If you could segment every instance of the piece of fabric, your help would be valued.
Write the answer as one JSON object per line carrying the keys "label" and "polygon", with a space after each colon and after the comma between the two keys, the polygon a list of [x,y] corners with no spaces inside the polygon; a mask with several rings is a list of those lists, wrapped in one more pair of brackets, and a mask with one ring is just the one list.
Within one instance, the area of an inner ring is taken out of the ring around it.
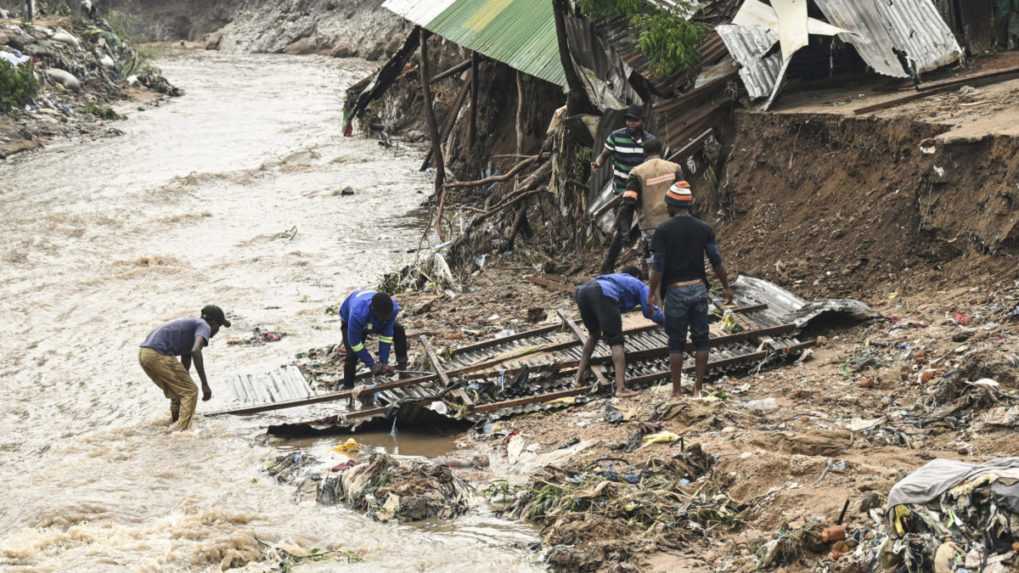
{"label": "piece of fabric", "polygon": [[613,132],[606,138],[605,147],[611,154],[613,164],[614,186],[615,192],[620,194],[624,192],[629,174],[632,169],[645,161],[644,143],[655,136],[643,130],[636,133],[628,128],[623,128]]}
{"label": "piece of fabric", "polygon": [[993,459],[983,464],[970,464],[956,460],[940,459],[933,460],[895,484],[889,494],[886,507],[890,509],[898,505],[926,504],[942,495],[950,489],[962,483],[970,481],[983,475],[993,474],[998,479],[1019,480],[1019,457]]}
{"label": "piece of fabric", "polygon": [[376,361],[365,346],[365,334],[374,333],[379,335],[378,360],[383,364],[387,364],[394,334],[394,329],[400,309],[398,302],[393,298],[393,313],[388,321],[378,321],[371,311],[371,301],[378,291],[370,290],[352,292],[343,302],[340,307],[341,320],[347,329],[345,337],[349,338],[349,346],[367,366],[372,367]]}
{"label": "piece of fabric", "polygon": [[178,430],[185,430],[189,428],[197,405],[198,388],[181,362],[175,357],[163,354],[151,348],[142,347],[139,352],[139,363],[146,374],[163,392],[165,397],[171,401],[171,416],[177,420],[171,429]]}
{"label": "piece of fabric", "polygon": [[697,284],[689,286],[668,288],[665,300],[665,326],[669,341],[670,352],[681,353],[685,351],[686,342],[688,331],[696,352],[708,351],[709,345],[708,302],[708,293],[706,285]]}
{"label": "piece of fabric", "polygon": [[207,343],[211,337],[211,329],[208,323],[201,319],[179,319],[170,322],[152,331],[140,345],[143,348],[149,348],[168,356],[181,356],[190,355],[197,337],[202,337]]}
{"label": "piece of fabric", "polygon": [[625,273],[617,273],[597,276],[595,280],[599,285],[603,296],[616,302],[617,307],[622,311],[627,311],[636,307],[640,306],[645,317],[659,324],[664,324],[664,315],[660,309],[650,306],[649,299],[650,289],[645,283],[637,278]]}
{"label": "piece of fabric", "polygon": [[600,285],[595,279],[577,288],[575,297],[582,320],[591,337],[605,340],[609,346],[616,346],[625,344],[622,332],[622,317],[616,301],[604,296]]}
{"label": "piece of fabric", "polygon": [[715,268],[719,268],[722,262],[717,245],[714,232],[709,225],[691,215],[679,215],[660,225],[655,231],[652,244],[653,262],[655,269],[663,275],[662,286],[664,290],[671,283],[689,281],[699,279],[707,283],[704,261],[706,255]]}
{"label": "piece of fabric", "polygon": [[[342,338],[345,350],[343,386],[348,389],[353,388],[356,375],[357,366],[360,355],[352,349],[349,341],[347,324],[343,323],[341,327]],[[393,332],[392,343],[395,347],[397,361],[397,365],[402,368],[405,368],[408,362],[408,356],[409,346],[405,330],[401,323],[397,322],[393,326]],[[365,336],[372,335],[369,331]]]}
{"label": "piece of fabric", "polygon": [[631,170],[624,195],[624,201],[630,200],[640,205],[639,227],[643,230],[648,232],[669,219],[667,207],[664,198],[671,185],[683,178],[682,169],[679,164],[659,158],[654,158],[646,161]]}

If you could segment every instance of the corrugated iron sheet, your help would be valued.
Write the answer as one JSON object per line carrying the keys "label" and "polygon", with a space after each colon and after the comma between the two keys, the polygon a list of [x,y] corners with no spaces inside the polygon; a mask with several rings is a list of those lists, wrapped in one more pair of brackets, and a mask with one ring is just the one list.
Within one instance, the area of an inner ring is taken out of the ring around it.
{"label": "corrugated iron sheet", "polygon": [[527,74],[561,86],[567,86],[560,58],[552,4],[549,0],[387,0],[383,6],[393,12],[446,39]]}
{"label": "corrugated iron sheet", "polygon": [[817,4],[830,23],[863,36],[868,41],[846,38],[857,50],[865,61],[879,73],[894,77],[910,77],[895,54],[896,50],[904,52],[915,64],[918,72],[930,71],[955,62],[962,56],[962,50],[952,32],[930,0],[817,0]]}
{"label": "corrugated iron sheet", "polygon": [[766,97],[771,94],[779,77],[782,65],[781,55],[777,52],[766,58],[762,58],[778,41],[778,36],[773,31],[764,28],[729,25],[720,25],[716,30],[729,52],[740,65],[739,75],[751,98],[756,99]]}

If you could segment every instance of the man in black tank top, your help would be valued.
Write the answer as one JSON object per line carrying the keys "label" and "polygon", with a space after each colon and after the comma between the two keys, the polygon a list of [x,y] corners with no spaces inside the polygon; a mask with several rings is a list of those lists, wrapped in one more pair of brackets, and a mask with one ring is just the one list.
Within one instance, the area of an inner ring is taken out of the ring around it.
{"label": "man in black tank top", "polygon": [[716,275],[723,285],[726,303],[732,303],[732,294],[713,230],[704,222],[692,216],[693,197],[687,181],[679,181],[667,192],[665,199],[671,219],[659,225],[655,231],[652,245],[653,269],[650,282],[651,304],[655,304],[660,296],[665,299],[666,329],[669,338],[670,360],[674,398],[681,394],[682,367],[688,329],[694,346],[696,373],[694,395],[699,397],[706,372],[709,344],[708,317],[708,285],[704,265],[705,255],[710,260]]}

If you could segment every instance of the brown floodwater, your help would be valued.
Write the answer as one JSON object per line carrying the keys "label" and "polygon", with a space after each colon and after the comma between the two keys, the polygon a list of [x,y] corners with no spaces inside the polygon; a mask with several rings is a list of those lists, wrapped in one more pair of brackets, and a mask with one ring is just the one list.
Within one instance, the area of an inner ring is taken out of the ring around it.
{"label": "brown floodwater", "polygon": [[[195,315],[207,302],[223,305],[235,325],[214,338],[205,356],[213,392],[230,375],[278,367],[304,349],[336,342],[339,324],[325,309],[354,287],[375,284],[380,274],[403,263],[419,237],[405,214],[421,202],[431,183],[418,169],[420,152],[405,148],[383,149],[374,141],[339,137],[342,90],[368,69],[364,63],[332,59],[202,53],[172,56],[161,63],[168,77],[187,91],[187,96],[115,124],[125,135],[100,141],[67,143],[0,164],[0,484],[0,569],[7,571],[219,571],[224,564],[245,564],[237,571],[278,571],[280,565],[258,559],[261,542],[304,548],[344,548],[363,553],[363,562],[329,561],[299,566],[295,571],[541,571],[525,546],[535,539],[532,530],[476,513],[452,523],[410,527],[379,524],[349,510],[296,499],[293,487],[277,485],[261,471],[266,461],[292,445],[264,440],[264,427],[280,414],[239,418],[196,418],[192,431],[167,435],[167,402],[137,365],[137,345],[152,328],[169,319]],[[452,439],[381,435],[360,437],[367,444],[411,454],[432,454],[452,447]],[[261,346],[227,345],[227,340],[245,338],[255,326],[288,332],[281,342]],[[338,196],[346,185],[357,190],[353,197]],[[329,445],[324,439],[308,443],[314,449]]]}

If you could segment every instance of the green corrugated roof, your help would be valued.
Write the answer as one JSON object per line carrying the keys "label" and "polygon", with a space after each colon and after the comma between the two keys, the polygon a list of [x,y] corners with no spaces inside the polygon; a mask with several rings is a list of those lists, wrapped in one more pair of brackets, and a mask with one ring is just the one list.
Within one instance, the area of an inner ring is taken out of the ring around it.
{"label": "green corrugated roof", "polygon": [[[566,86],[565,75],[560,60],[552,0],[455,0],[437,16],[426,22],[415,21],[415,8],[407,5],[414,3],[403,0],[404,16],[432,32],[460,45],[508,65],[522,72],[561,86]],[[433,7],[435,0],[420,0],[425,3],[431,1]],[[393,9],[399,14],[401,10]]]}

